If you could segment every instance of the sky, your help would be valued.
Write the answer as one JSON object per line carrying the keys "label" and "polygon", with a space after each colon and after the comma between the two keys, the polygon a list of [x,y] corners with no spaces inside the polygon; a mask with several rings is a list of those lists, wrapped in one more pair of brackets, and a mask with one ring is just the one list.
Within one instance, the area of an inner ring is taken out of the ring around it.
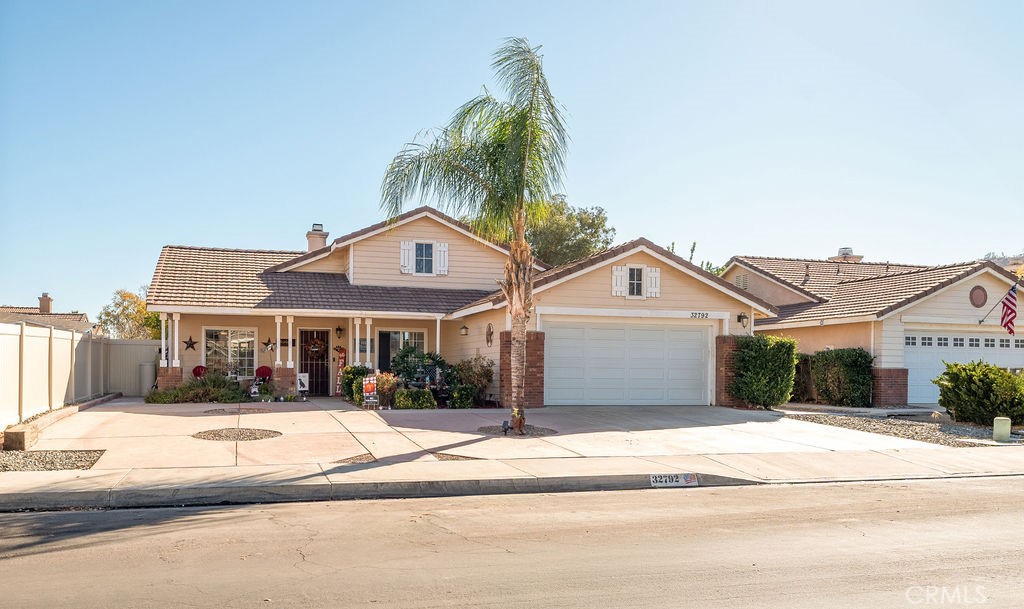
{"label": "sky", "polygon": [[684,252],[697,241],[695,260],[721,264],[734,255],[824,258],[847,246],[873,260],[937,265],[1024,250],[1024,1],[829,2],[426,2],[0,1],[0,304],[31,306],[43,290],[55,297],[54,309],[86,311],[92,319],[118,288],[136,290],[150,281],[161,246],[168,244],[303,251],[312,222],[338,236],[379,221],[379,186],[388,162],[421,130],[444,125],[459,105],[493,84],[490,57],[506,36],[523,36],[542,48],[545,70],[555,96],[565,106],[571,140],[562,192],[574,206],[603,206],[620,243],[641,236]]}

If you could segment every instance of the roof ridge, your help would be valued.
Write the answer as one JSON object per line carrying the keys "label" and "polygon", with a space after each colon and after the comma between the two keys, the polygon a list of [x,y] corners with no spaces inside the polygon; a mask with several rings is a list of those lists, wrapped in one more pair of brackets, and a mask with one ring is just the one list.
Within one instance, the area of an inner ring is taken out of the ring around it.
{"label": "roof ridge", "polygon": [[967,268],[978,265],[979,261],[964,262],[918,268],[907,271],[902,271],[871,276],[855,278],[840,281],[837,285],[845,285],[855,283],[895,277],[900,277],[909,275],[959,267],[963,267]]}
{"label": "roof ridge", "polygon": [[203,246],[177,245],[169,244],[163,246],[162,249],[177,249],[203,251],[245,252],[254,253],[269,253],[292,254],[301,254],[305,252],[298,250],[280,250],[262,249],[240,248],[230,248]]}
{"label": "roof ridge", "polygon": [[838,260],[798,258],[763,256],[735,255],[733,259],[760,260],[770,260],[796,262],[815,262],[829,264],[873,265],[891,265],[907,267],[930,268],[924,265],[887,261],[860,261]]}

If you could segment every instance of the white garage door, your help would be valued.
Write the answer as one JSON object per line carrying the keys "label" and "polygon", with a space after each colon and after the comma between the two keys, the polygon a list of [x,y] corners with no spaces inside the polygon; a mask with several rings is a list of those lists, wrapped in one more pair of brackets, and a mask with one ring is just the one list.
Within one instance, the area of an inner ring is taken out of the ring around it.
{"label": "white garage door", "polygon": [[1003,367],[1012,368],[1024,368],[1024,339],[1003,333],[957,333],[934,331],[907,330],[905,334],[905,364],[908,369],[908,402],[933,404],[938,402],[939,388],[931,381],[945,370],[944,362],[965,362],[981,360]]}
{"label": "white garage door", "polygon": [[545,319],[545,404],[551,405],[709,405],[708,367],[710,327],[657,324],[617,324],[582,322],[549,322]]}

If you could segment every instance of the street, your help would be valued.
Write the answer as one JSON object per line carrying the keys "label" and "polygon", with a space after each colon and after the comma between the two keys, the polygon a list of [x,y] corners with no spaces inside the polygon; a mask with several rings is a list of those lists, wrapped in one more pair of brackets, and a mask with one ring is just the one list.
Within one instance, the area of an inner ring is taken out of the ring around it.
{"label": "street", "polygon": [[0,570],[3,574],[3,608],[221,607],[521,607],[704,608],[807,607],[1023,606],[1024,478],[1006,477],[883,483],[826,484],[537,495],[517,495],[169,509],[0,514]]}

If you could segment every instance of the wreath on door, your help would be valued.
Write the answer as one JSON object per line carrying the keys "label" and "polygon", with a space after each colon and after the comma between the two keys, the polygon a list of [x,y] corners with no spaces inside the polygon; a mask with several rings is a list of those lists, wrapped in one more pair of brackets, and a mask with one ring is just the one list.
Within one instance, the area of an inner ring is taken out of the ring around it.
{"label": "wreath on door", "polygon": [[327,346],[324,340],[319,338],[314,337],[307,341],[303,347],[306,359],[319,359],[325,356],[327,352]]}

